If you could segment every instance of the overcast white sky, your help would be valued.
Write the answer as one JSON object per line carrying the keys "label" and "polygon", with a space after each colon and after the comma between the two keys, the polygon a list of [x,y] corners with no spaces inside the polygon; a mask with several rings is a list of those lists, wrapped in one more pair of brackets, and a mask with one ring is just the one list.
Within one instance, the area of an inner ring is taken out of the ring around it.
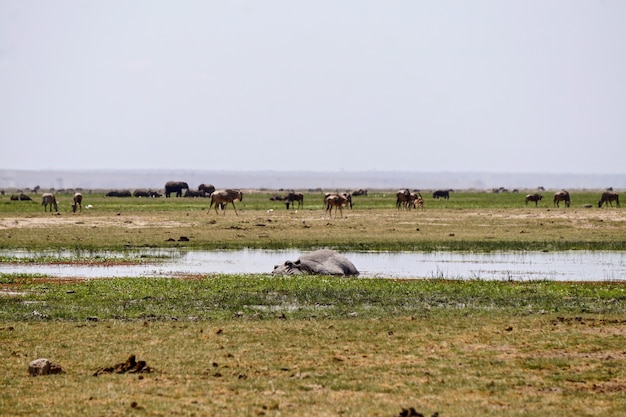
{"label": "overcast white sky", "polygon": [[613,174],[626,172],[626,1],[621,0],[331,1],[304,1],[40,0],[0,0],[0,169],[149,169],[345,171],[468,171]]}

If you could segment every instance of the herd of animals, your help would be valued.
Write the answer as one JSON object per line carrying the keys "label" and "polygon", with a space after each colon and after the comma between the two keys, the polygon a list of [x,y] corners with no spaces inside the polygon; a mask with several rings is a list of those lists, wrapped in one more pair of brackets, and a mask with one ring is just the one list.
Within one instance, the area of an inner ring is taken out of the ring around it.
{"label": "herd of animals", "polygon": [[[187,183],[183,181],[168,181],[164,187],[164,194],[150,189],[137,189],[132,194],[129,190],[115,191],[109,191],[105,196],[110,197],[147,197],[152,198],[164,196],[169,199],[173,193],[177,197],[201,197],[210,198],[209,212],[214,205],[217,214],[219,209],[224,213],[228,203],[232,204],[235,214],[239,215],[234,202],[243,200],[243,193],[239,190],[228,189],[216,190],[212,184],[200,184],[197,190],[191,190]],[[324,200],[325,213],[332,217],[333,209],[336,217],[338,211],[343,218],[343,207],[352,208],[352,196],[367,195],[367,190],[359,189],[351,192],[341,193],[325,193]],[[424,199],[420,192],[411,192],[408,188],[396,191],[396,206],[398,210],[424,209]],[[269,198],[273,201],[283,201],[287,208],[300,208],[304,207],[304,194],[291,191],[285,196],[275,195]],[[613,202],[620,208],[619,195],[610,188],[603,192],[598,203],[598,207],[605,205],[613,207]],[[48,192],[42,194],[42,205],[45,211],[58,211],[58,205],[54,194]],[[571,198],[569,192],[565,190],[554,193],[553,202],[554,206],[559,207],[561,202],[568,208],[571,204]],[[83,196],[79,191],[73,195],[72,212],[82,211],[82,202]],[[525,203],[535,202],[536,207],[543,198],[541,193],[526,194]],[[435,199],[450,199],[450,190],[435,190],[431,196]],[[32,200],[28,195],[22,193],[18,195],[12,195],[10,200]]]}

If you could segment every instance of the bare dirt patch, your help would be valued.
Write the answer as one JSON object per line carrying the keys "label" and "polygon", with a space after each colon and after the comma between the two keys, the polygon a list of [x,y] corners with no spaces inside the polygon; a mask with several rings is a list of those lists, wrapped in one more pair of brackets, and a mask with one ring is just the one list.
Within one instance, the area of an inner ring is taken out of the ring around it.
{"label": "bare dirt patch", "polygon": [[175,228],[185,225],[183,222],[170,220],[166,220],[161,217],[131,216],[108,216],[73,218],[58,216],[52,216],[50,217],[32,217],[10,218],[0,219],[0,229],[41,228],[47,228],[53,226],[66,226],[95,227],[120,227],[129,229],[151,227],[157,225],[164,228]]}

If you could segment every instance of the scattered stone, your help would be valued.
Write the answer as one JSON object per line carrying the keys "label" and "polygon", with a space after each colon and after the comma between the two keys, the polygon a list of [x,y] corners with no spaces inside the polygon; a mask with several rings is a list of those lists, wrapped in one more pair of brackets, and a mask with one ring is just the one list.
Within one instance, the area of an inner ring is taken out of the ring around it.
{"label": "scattered stone", "polygon": [[28,370],[30,376],[38,376],[64,373],[64,371],[60,365],[53,363],[49,360],[45,358],[40,358],[30,362]]}

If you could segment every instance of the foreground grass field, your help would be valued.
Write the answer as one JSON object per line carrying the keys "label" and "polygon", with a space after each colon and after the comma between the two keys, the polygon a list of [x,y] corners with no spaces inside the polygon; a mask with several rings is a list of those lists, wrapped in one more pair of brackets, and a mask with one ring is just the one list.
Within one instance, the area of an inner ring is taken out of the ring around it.
{"label": "foreground grass field", "polygon": [[[547,282],[415,281],[366,280],[323,277],[278,277],[262,276],[211,276],[190,280],[162,279],[122,279],[67,282],[33,278],[4,278],[14,295],[1,298],[0,355],[4,368],[0,408],[5,415],[101,416],[143,415],[248,416],[268,415],[365,416],[398,416],[402,409],[412,407],[426,415],[457,416],[581,415],[588,416],[623,415],[626,408],[626,353],[623,348],[626,334],[626,288],[621,284],[575,284]],[[99,369],[125,361],[132,353],[154,370],[146,374],[108,374],[92,376]],[[26,373],[29,361],[43,356],[63,366],[65,374],[33,378]]]}
{"label": "foreground grass field", "polygon": [[[621,283],[501,282],[474,281],[355,279],[324,277],[299,277],[198,275],[184,279],[106,279],[74,281],[38,276],[0,274],[0,359],[3,364],[0,415],[101,416],[151,415],[224,416],[397,416],[409,406],[428,416],[587,416],[626,415],[626,287]],[[356,199],[354,210],[344,210],[344,218],[329,217],[321,207],[321,194],[305,195],[305,209],[287,211],[281,203],[269,202],[269,193],[245,193],[238,217],[229,207],[225,216],[207,213],[207,199],[113,199],[87,194],[84,202],[94,207],[74,215],[67,210],[68,199],[61,195],[61,215],[43,213],[39,200],[32,203],[0,200],[0,248],[112,250],[147,247],[232,248],[304,248],[327,247],[356,250],[465,250],[469,251],[591,249],[625,250],[626,219],[621,208],[581,208],[597,200],[597,193],[574,193],[572,208],[553,208],[551,202],[525,207],[522,194],[454,193],[449,201],[427,199],[425,212],[394,210],[395,197],[383,192]],[[93,375],[96,370],[125,361],[132,353],[152,367],[152,373]],[[43,356],[64,367],[64,374],[33,378],[27,375],[28,362]]]}

